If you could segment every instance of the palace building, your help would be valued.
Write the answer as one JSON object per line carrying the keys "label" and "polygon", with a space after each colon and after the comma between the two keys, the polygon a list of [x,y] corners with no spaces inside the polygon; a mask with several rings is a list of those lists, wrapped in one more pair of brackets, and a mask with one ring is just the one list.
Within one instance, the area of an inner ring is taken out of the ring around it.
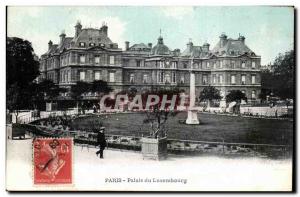
{"label": "palace building", "polygon": [[[249,101],[257,101],[261,90],[261,84],[260,67],[261,57],[257,55],[245,45],[245,36],[240,36],[236,39],[227,38],[225,34],[221,35],[218,43],[212,49],[207,42],[200,46],[195,46],[190,40],[182,53],[179,49],[171,50],[164,42],[163,37],[159,36],[157,42],[153,47],[151,42],[146,44],[142,43],[130,45],[128,41],[125,42],[125,49],[123,50],[108,37],[108,26],[104,23],[100,29],[92,28],[83,28],[78,21],[75,27],[75,33],[73,37],[67,37],[65,33],[60,34],[60,43],[54,45],[50,39],[48,46],[48,51],[40,57],[40,67],[41,75],[39,79],[51,79],[61,87],[69,88],[78,81],[91,82],[95,80],[100,80],[107,81],[109,85],[117,92],[134,88],[138,91],[148,90],[152,88],[163,88],[178,87],[185,90],[188,94],[191,68],[195,74],[196,95],[199,95],[201,90],[205,87],[210,85],[215,87],[220,90],[224,97],[230,90],[240,90],[245,93]],[[64,94],[67,98],[68,93]]]}

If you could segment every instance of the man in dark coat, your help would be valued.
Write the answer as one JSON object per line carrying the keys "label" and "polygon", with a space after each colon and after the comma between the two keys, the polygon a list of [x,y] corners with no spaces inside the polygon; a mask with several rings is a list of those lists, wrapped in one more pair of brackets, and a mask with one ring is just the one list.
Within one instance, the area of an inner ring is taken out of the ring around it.
{"label": "man in dark coat", "polygon": [[100,154],[100,158],[103,159],[103,152],[105,148],[107,145],[104,132],[105,131],[105,127],[101,127],[100,130],[97,135],[97,145],[99,145],[100,151],[99,149],[96,153],[97,157],[99,153]]}

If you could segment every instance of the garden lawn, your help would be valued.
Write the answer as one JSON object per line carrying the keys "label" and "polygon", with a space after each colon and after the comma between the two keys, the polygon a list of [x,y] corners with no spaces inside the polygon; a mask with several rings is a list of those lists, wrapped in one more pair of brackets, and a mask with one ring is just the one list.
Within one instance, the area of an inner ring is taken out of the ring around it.
{"label": "garden lawn", "polygon": [[[187,114],[183,112],[174,117],[169,117],[167,124],[167,130],[168,138],[176,139],[189,140],[212,141],[218,141],[248,143],[286,144],[292,145],[293,139],[293,121],[289,120],[263,119],[257,118],[251,118],[235,116],[218,115],[214,114],[199,113],[198,117],[201,123],[200,125],[188,125],[180,123],[185,121]],[[101,126],[106,127],[106,134],[124,135],[141,137],[142,136],[148,136],[150,132],[150,128],[149,124],[144,124],[143,121],[146,117],[146,115],[142,113],[121,113],[117,114],[101,115],[76,118],[72,123],[72,127],[76,129],[89,129]]]}

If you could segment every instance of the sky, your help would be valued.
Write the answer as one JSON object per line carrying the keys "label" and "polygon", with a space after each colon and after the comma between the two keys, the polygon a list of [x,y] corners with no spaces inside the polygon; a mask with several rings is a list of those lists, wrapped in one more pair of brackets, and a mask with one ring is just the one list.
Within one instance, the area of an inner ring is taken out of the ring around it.
{"label": "sky", "polygon": [[165,44],[172,50],[178,48],[182,51],[186,48],[187,42],[191,39],[194,45],[198,46],[207,41],[213,48],[217,43],[220,35],[224,33],[230,38],[237,39],[240,34],[246,37],[245,43],[252,51],[261,56],[261,64],[265,65],[273,61],[278,54],[288,51],[294,48],[294,9],[290,7],[251,6],[237,7],[195,7],[187,6],[175,7],[125,6],[100,6],[86,7],[82,6],[72,7],[57,7],[53,6],[43,7],[34,7],[24,6],[22,7],[8,7],[7,12],[7,36],[12,37],[19,37],[28,40],[32,43],[34,51],[39,56],[47,51],[49,40],[52,40],[55,44],[59,42],[59,36],[63,30],[68,37],[73,37],[75,33],[74,27],[77,21],[80,21],[83,27],[100,28],[103,22],[106,22],[108,26],[108,34],[112,41],[118,43],[120,47],[124,49],[124,41],[129,41],[130,45],[142,42],[146,44],[150,42],[156,44],[161,31]]}

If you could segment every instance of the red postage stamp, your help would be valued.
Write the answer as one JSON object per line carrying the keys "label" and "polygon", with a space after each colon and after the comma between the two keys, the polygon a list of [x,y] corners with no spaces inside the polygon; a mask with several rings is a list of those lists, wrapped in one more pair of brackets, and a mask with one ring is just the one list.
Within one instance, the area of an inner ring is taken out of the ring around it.
{"label": "red postage stamp", "polygon": [[72,148],[73,144],[72,139],[68,138],[36,138],[33,142],[33,154],[34,176],[34,184],[72,184]]}

